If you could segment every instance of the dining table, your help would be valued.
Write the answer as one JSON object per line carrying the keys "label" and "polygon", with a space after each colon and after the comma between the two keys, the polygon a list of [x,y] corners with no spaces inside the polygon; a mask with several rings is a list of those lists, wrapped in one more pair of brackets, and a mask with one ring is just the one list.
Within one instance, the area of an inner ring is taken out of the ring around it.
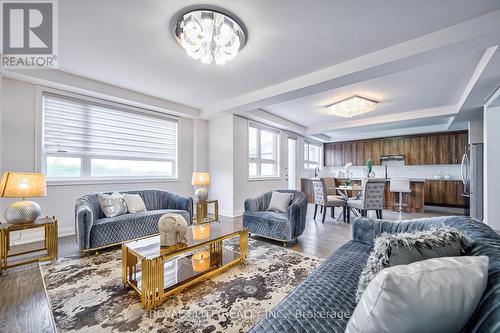
{"label": "dining table", "polygon": [[[337,192],[343,199],[347,201],[350,199],[358,199],[360,196],[363,190],[363,186],[354,184],[355,185],[343,185],[337,186],[330,188],[330,190],[335,190],[331,192]],[[351,208],[351,209],[347,210],[350,215],[351,210],[355,216],[359,216],[357,212]],[[348,192],[351,192],[352,194],[356,193],[357,194],[353,197],[349,197]],[[340,218],[340,214],[336,219],[335,221],[336,221]],[[327,186],[327,191],[329,188]]]}

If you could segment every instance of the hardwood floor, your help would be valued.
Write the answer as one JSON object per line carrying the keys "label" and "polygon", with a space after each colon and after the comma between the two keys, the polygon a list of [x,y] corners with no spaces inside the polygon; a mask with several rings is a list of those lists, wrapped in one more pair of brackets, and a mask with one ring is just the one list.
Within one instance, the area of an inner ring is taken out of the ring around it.
{"label": "hardwood floor", "polygon": [[[46,295],[38,263],[12,269],[0,276],[0,332],[55,332],[51,311]],[[309,206],[305,231],[297,241],[288,245],[290,249],[310,255],[325,258],[351,239],[352,225],[334,221],[328,214],[325,223],[321,223],[321,218],[313,219],[314,205]],[[59,238],[59,257],[80,255],[74,236]],[[440,213],[407,214],[402,217],[405,219],[444,215]],[[227,224],[234,223],[242,225],[242,218],[228,218],[223,217],[220,223]],[[398,219],[398,214],[390,211],[384,211],[384,219],[394,220]],[[283,243],[256,237],[255,238],[283,247]],[[41,244],[35,244],[24,245],[24,249],[39,247]]]}

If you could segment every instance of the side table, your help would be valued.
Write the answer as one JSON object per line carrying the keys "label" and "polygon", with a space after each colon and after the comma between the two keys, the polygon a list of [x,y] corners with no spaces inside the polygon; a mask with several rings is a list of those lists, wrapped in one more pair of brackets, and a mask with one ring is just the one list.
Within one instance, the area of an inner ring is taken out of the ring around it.
{"label": "side table", "polygon": [[[210,223],[215,221],[219,222],[219,211],[218,200],[209,200],[203,201],[194,201],[195,211],[195,216],[193,216],[193,221],[195,224]],[[213,217],[208,215],[208,207],[210,204],[214,205],[214,213]]]}
{"label": "side table", "polygon": [[[0,224],[0,274],[6,269],[35,262],[58,259],[58,229],[56,217],[38,218],[35,222],[26,224],[8,224],[4,223]],[[37,228],[44,228],[44,247],[32,250],[28,250],[12,254],[9,254],[10,248],[10,233],[12,232],[26,230]],[[46,251],[46,255],[39,257],[33,257],[17,261],[12,264],[8,264],[8,259],[31,253],[39,252],[42,251]]]}

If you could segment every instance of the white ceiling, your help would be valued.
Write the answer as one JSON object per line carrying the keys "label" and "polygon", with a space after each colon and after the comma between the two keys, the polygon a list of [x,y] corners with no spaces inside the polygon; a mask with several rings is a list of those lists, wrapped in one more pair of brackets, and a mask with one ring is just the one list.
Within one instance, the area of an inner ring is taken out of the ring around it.
{"label": "white ceiling", "polygon": [[355,119],[364,119],[384,115],[451,105],[458,101],[481,55],[477,50],[444,60],[364,81],[300,98],[265,107],[265,110],[277,115],[308,127],[324,124],[325,122],[342,124],[351,120],[328,114],[323,107],[354,95],[359,95],[379,102],[375,111],[355,117]]}
{"label": "white ceiling", "polygon": [[170,28],[172,18],[185,7],[199,4],[199,1],[150,0],[146,1],[126,0],[66,0],[59,2],[59,66],[61,70],[135,90],[203,109],[208,105],[332,65],[460,22],[483,14],[495,8],[500,8],[499,0],[441,0],[439,7],[433,1],[403,1],[399,0],[359,1],[338,1],[324,0],[307,1],[307,11],[302,0],[204,1],[204,4],[221,6],[237,15],[246,25],[249,36],[247,44],[236,59],[224,66],[205,65],[186,56],[176,43]]}
{"label": "white ceiling", "polygon": [[[267,119],[283,119],[281,126],[304,130],[305,134],[329,133],[340,136],[346,128],[360,128],[372,124],[371,132],[385,133],[388,121],[397,126],[423,131],[436,127],[432,116],[441,116],[440,128],[447,129],[458,111],[448,106],[457,104],[480,61],[486,62],[483,53],[486,48],[500,43],[500,0],[451,0],[429,1],[399,0],[306,0],[203,1],[203,7],[212,7],[234,13],[244,24],[248,32],[248,42],[234,60],[223,65],[206,65],[188,57],[175,41],[172,30],[176,17],[188,10],[200,6],[197,0],[148,0],[59,0],[59,70],[106,83],[170,101],[173,108],[178,104],[199,109],[203,118],[207,119],[229,112],[248,115],[269,112]],[[355,92],[381,101],[375,113],[366,115],[354,122],[323,115],[316,107],[346,97]],[[491,82],[482,86],[481,91],[489,91]],[[493,70],[488,66],[484,73]],[[179,105],[177,112],[184,112]]]}

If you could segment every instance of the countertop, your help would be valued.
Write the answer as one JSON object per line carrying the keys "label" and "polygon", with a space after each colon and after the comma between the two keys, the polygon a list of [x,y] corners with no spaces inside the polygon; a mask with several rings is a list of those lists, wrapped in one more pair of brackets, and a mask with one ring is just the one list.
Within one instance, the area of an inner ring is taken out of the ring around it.
{"label": "countertop", "polygon": [[[453,178],[447,179],[441,178],[443,179],[427,178],[411,178],[412,177],[409,178],[410,182],[416,182],[435,181],[462,181],[459,179]],[[315,177],[317,178],[312,177],[306,178],[308,177],[304,177],[301,179],[318,180],[321,178],[319,177]],[[358,177],[352,177],[351,180],[361,180],[364,178]],[[349,178],[341,177],[334,177],[337,179],[347,179]],[[390,181],[390,178],[387,178],[387,181]]]}

